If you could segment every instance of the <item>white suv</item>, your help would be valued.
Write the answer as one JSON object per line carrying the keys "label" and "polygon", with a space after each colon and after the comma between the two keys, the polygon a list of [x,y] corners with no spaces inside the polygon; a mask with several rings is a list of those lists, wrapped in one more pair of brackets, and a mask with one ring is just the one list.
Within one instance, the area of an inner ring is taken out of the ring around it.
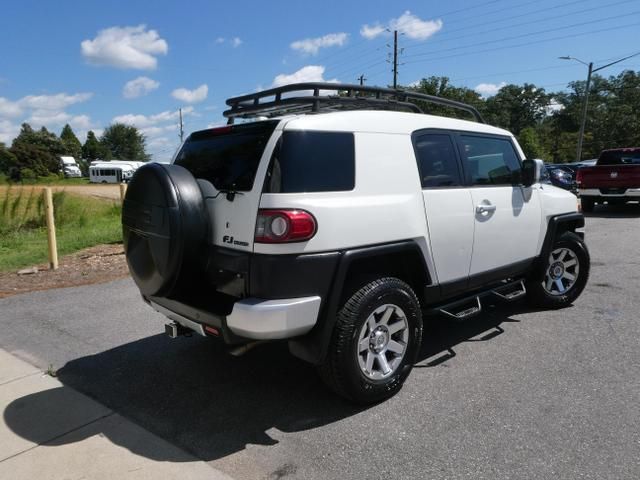
{"label": "white suv", "polygon": [[[124,244],[130,271],[146,302],[171,320],[166,329],[172,337],[188,331],[221,338],[229,345],[250,345],[256,341],[287,339],[291,353],[318,366],[322,378],[338,393],[356,402],[377,402],[397,393],[412,368],[421,345],[424,312],[438,312],[457,320],[478,314],[487,297],[509,301],[527,296],[535,305],[554,308],[572,303],[584,289],[589,273],[589,253],[583,241],[584,220],[573,194],[538,181],[543,162],[526,159],[511,133],[485,124],[472,106],[400,90],[333,84],[296,84],[228,100],[230,125],[192,133],[169,165],[150,164],[139,169],[130,184],[123,207]],[[434,104],[468,111],[477,118],[472,121],[422,114],[423,107]],[[234,118],[254,118],[249,123],[233,124]]]}

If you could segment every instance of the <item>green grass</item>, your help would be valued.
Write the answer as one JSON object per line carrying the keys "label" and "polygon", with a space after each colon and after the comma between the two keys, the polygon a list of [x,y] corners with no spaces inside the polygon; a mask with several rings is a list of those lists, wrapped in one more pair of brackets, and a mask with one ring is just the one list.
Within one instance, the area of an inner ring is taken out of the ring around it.
{"label": "green grass", "polygon": [[[0,199],[0,272],[48,262],[47,235],[45,225],[44,206],[41,190],[34,188],[7,188]],[[98,244],[120,242],[122,238],[120,219],[121,208],[118,202],[74,195],[62,191],[53,194],[58,251],[59,256]]]}
{"label": "green grass", "polygon": [[6,175],[0,174],[0,185],[49,185],[54,186],[63,185],[89,185],[90,183],[88,177],[72,178],[65,178],[59,175],[54,174],[44,177],[37,177],[36,179],[24,180],[17,182],[11,182]]}

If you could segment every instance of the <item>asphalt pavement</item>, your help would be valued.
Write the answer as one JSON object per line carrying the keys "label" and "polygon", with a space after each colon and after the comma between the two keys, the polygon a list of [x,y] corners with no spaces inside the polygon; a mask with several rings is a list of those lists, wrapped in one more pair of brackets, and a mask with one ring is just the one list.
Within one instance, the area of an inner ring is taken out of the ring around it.
{"label": "asphalt pavement", "polygon": [[[239,358],[231,357],[220,343],[194,336],[172,340],[162,334],[164,319],[144,304],[130,279],[90,286],[30,293],[0,300],[0,347],[42,369],[56,370],[61,384],[91,397],[114,412],[233,477],[251,479],[301,478],[306,479],[418,478],[439,479],[640,479],[640,255],[640,207],[629,206],[604,210],[599,208],[587,218],[587,241],[592,257],[592,274],[586,289],[573,307],[554,311],[531,311],[522,303],[499,305],[462,324],[430,319],[420,360],[401,392],[389,401],[369,408],[355,407],[327,391],[311,367],[289,355],[285,345],[269,343]],[[139,455],[158,456],[152,460],[180,462],[181,456],[164,457],[118,434],[108,440]],[[37,402],[53,401],[45,391]]]}

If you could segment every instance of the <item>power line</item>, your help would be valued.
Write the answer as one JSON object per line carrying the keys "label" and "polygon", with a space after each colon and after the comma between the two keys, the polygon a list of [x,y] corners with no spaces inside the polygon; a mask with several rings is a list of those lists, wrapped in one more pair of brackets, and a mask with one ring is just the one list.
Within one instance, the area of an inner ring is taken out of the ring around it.
{"label": "power line", "polygon": [[406,62],[407,64],[422,63],[425,61],[439,60],[478,54],[498,51],[526,46],[571,38],[575,38],[587,35],[591,35],[605,32],[613,30],[619,30],[639,26],[640,23],[630,23],[632,24],[616,25],[616,26],[572,34],[531,41],[529,42],[480,50],[465,52],[443,56],[431,58],[424,60],[418,60],[410,62]]}
{"label": "power line", "polygon": [[[623,0],[617,2],[601,5],[586,9],[581,9],[577,11],[572,11],[564,14],[545,17],[518,23],[514,23],[500,29],[490,29],[478,32],[471,32],[467,34],[450,39],[442,39],[429,42],[429,46],[436,44],[440,44],[475,36],[486,33],[493,33],[499,30],[507,30],[533,24],[536,24],[550,20],[555,20],[582,14],[598,10],[605,8],[609,8],[623,4],[637,2],[637,0]],[[501,22],[505,19],[494,22],[490,22],[480,23],[466,28],[448,31],[439,36],[439,38],[444,35],[463,30],[467,32],[479,26],[485,26],[491,23]],[[577,3],[583,3],[584,0],[577,0],[564,5],[565,6]],[[521,14],[507,19],[512,19],[524,16],[529,16],[532,14]],[[414,48],[418,45],[425,46],[424,44],[414,44],[405,47],[409,49]],[[545,10],[545,12],[555,9],[554,7]],[[569,27],[561,27],[558,29],[565,28],[571,28]],[[596,21],[603,21],[602,18]]]}
{"label": "power line", "polygon": [[446,52],[485,45],[503,42],[552,32],[594,24],[630,16],[640,14],[640,10],[632,12],[583,22],[579,22],[574,24],[551,28],[509,37],[505,37],[498,39],[492,40],[450,48],[442,50],[436,50],[429,52],[418,53],[411,55],[407,55],[408,58],[420,57],[438,53]]}

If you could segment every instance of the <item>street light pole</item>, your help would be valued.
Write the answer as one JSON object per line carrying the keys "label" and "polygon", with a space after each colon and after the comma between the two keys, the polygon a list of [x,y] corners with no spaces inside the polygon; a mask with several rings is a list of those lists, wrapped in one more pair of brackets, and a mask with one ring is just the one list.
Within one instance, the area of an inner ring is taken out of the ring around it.
{"label": "street light pole", "polygon": [[589,96],[591,79],[593,71],[593,62],[588,63],[588,73],[585,90],[582,108],[581,118],[581,122],[578,139],[576,158],[576,162],[580,162],[582,158],[582,151],[585,128],[586,123],[587,111]]}
{"label": "street light pole", "polygon": [[586,124],[587,110],[592,74],[613,65],[636,56],[640,55],[640,51],[633,54],[594,69],[593,66],[593,62],[587,63],[577,58],[569,56],[565,56],[559,57],[559,59],[576,61],[588,67],[588,73],[584,95],[581,116],[581,120],[577,148],[576,161],[581,162],[584,133]]}

